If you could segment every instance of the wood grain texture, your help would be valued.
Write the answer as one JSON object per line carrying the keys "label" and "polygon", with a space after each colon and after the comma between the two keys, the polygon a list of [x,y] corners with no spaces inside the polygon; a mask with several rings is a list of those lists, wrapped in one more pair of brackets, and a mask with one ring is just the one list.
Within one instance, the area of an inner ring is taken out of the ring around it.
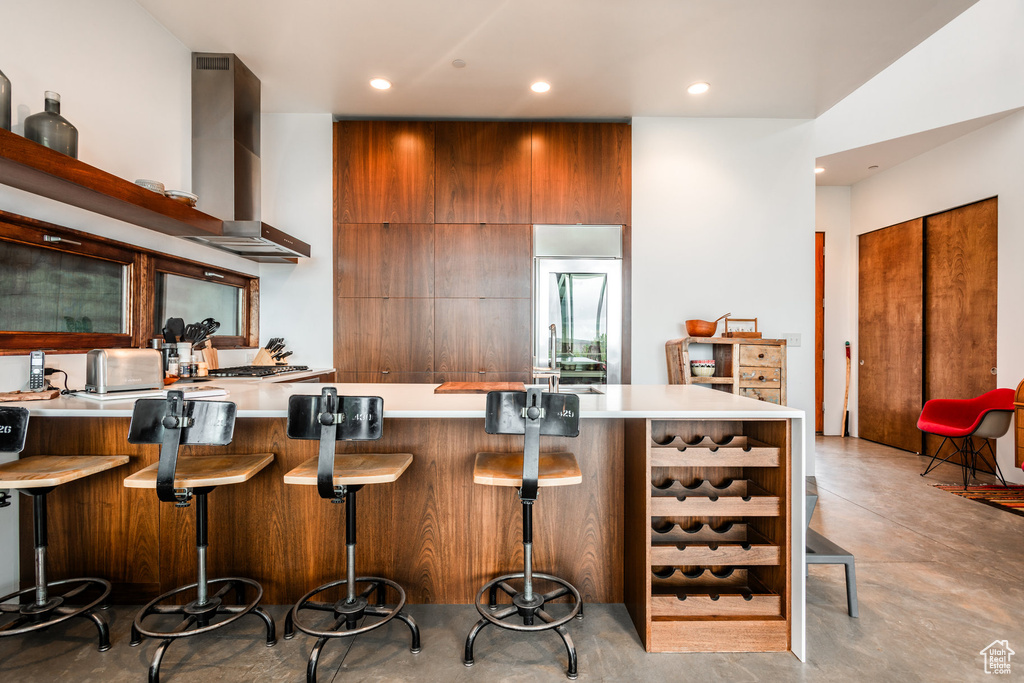
{"label": "wood grain texture", "polygon": [[1015,394],[1015,466],[1020,468],[1024,463],[1024,379],[1018,385]]}
{"label": "wood grain texture", "polygon": [[179,236],[222,235],[223,221],[186,205],[48,148],[9,131],[0,129],[0,177],[4,184],[129,223],[170,235]]}
{"label": "wood grain texture", "polygon": [[432,297],[434,292],[434,224],[377,224],[341,224],[336,226],[336,248],[335,252],[336,292],[338,297]]}
{"label": "wood grain texture", "polygon": [[815,409],[815,433],[823,433],[824,372],[824,318],[825,314],[824,303],[825,232],[815,232]]}
{"label": "wood grain texture", "polygon": [[103,456],[88,456],[84,455],[64,456],[42,455],[24,457],[0,465],[0,489],[28,489],[58,486],[127,464],[129,460],[128,456],[109,455]]}
{"label": "wood grain texture", "polygon": [[429,384],[437,382],[436,373],[428,372],[413,373],[405,372],[376,371],[378,372],[337,372],[337,382],[342,383],[400,383]]}
{"label": "wood grain texture", "polygon": [[475,371],[460,372],[456,371],[434,372],[433,381],[439,383],[451,382],[484,383],[496,382],[503,383],[513,382],[519,384],[532,383],[531,373],[526,369],[515,372],[497,372]]}
{"label": "wood grain texture", "polygon": [[[522,447],[522,437],[486,435],[482,419],[424,420],[388,420],[381,441],[339,444],[343,453],[413,453],[413,462],[396,483],[369,485],[357,494],[358,528],[357,572],[389,577],[404,587],[411,602],[470,603],[485,580],[522,565],[519,505],[513,490],[472,484],[473,459],[479,451],[511,451]],[[133,457],[128,466],[65,485],[50,494],[51,578],[86,575],[106,577],[115,583],[114,601],[131,603],[195,580],[195,509],[159,503],[153,491],[125,489],[123,476],[157,460],[158,446],[127,446],[128,419],[36,418],[30,424],[30,446],[50,452],[119,449]],[[285,485],[284,474],[316,456],[317,442],[287,440],[285,419],[239,419],[230,447],[183,447],[182,454],[190,457],[241,454],[262,450],[276,453],[272,463],[246,483],[216,488],[210,495],[210,576],[248,576],[263,584],[267,604],[289,604],[316,585],[345,576],[344,507],[323,501],[312,487]],[[622,421],[583,419],[579,439],[541,439],[542,452],[561,451],[569,444],[578,455],[584,484],[544,490],[535,508],[535,554],[537,570],[561,575],[579,588],[587,601],[622,602],[622,520],[617,508],[622,495]],[[22,505],[22,580],[32,579],[31,505]]]}
{"label": "wood grain texture", "polygon": [[623,123],[534,122],[533,127],[532,156],[532,223],[569,224],[631,224],[631,127]]}
{"label": "wood grain texture", "polygon": [[439,224],[435,226],[434,259],[434,292],[437,297],[478,297],[531,298],[532,257],[531,226],[527,224],[518,225],[469,224]]}
{"label": "wood grain texture", "polygon": [[[365,454],[339,454],[335,456],[333,483],[338,486],[390,483],[396,481],[404,472],[412,462],[413,456],[407,453],[367,453]],[[317,486],[319,456],[308,460],[288,472],[284,477],[285,484]]]}
{"label": "wood grain texture", "polygon": [[650,652],[651,634],[650,607],[651,582],[649,550],[651,542],[651,516],[649,504],[649,492],[651,480],[651,470],[648,458],[648,448],[651,441],[651,421],[642,419],[625,420],[624,433],[624,486],[623,509],[625,545],[623,562],[624,572],[624,602],[645,649]]}
{"label": "wood grain texture", "polygon": [[525,391],[525,385],[521,382],[444,382],[434,390],[434,394],[486,394],[492,391]]}
{"label": "wood grain texture", "polygon": [[[998,199],[992,198],[925,218],[924,297],[924,401],[938,398],[959,399],[973,398],[998,387],[997,378],[990,370],[997,366],[998,230]],[[941,437],[926,434],[924,453],[934,453],[942,441]],[[959,461],[959,455],[950,460]]]}
{"label": "wood grain texture", "polygon": [[474,299],[435,299],[435,370],[439,372],[458,371],[514,372],[528,370],[531,365],[529,331],[530,327],[530,299]]}
{"label": "wood grain texture", "polygon": [[532,126],[529,122],[454,121],[435,123],[436,191],[435,195],[436,221],[452,223],[529,223],[531,195],[531,144]]}
{"label": "wood grain texture", "polygon": [[340,372],[432,372],[434,363],[434,301],[430,299],[398,298],[338,298],[336,307],[335,368]]}
{"label": "wood grain texture", "polygon": [[[274,455],[270,453],[248,455],[211,455],[203,457],[179,457],[175,471],[174,487],[178,489],[221,486],[245,483],[272,462]],[[125,478],[124,485],[129,488],[139,488],[156,489],[158,462]]]}
{"label": "wood grain texture", "polygon": [[433,122],[387,121],[340,121],[335,123],[335,170],[337,206],[336,223],[434,223],[434,126]]}
{"label": "wood grain texture", "polygon": [[[522,487],[524,457],[522,453],[504,453],[482,452],[476,454],[473,472],[474,483],[480,485]],[[545,487],[576,485],[582,483],[582,475],[577,461],[573,453],[563,452],[541,453],[539,459],[538,486]]]}
{"label": "wood grain texture", "polygon": [[858,406],[859,437],[913,452],[921,451],[922,440],[916,424],[922,406],[923,366],[923,252],[923,219],[916,219],[862,235],[859,240],[859,327]]}

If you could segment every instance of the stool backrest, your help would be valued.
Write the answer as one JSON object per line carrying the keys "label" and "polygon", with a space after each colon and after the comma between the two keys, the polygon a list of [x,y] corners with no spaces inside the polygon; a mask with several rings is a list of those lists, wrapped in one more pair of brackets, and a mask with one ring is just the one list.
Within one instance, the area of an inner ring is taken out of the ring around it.
{"label": "stool backrest", "polygon": [[329,500],[341,500],[345,494],[344,489],[335,489],[334,482],[335,450],[337,441],[362,441],[377,440],[382,437],[383,419],[383,398],[371,396],[338,396],[336,388],[326,386],[319,395],[294,395],[289,398],[287,432],[290,439],[319,440],[317,476],[317,489],[320,496]]}
{"label": "stool backrest", "polygon": [[28,409],[17,407],[0,407],[0,453],[20,453],[24,448],[26,439],[29,414]]}
{"label": "stool backrest", "polygon": [[165,502],[179,502],[179,496],[173,488],[179,447],[183,445],[228,445],[232,442],[237,407],[233,402],[184,400],[184,392],[171,390],[166,399],[140,399],[136,401],[129,429],[128,442],[134,444],[161,444],[156,487],[158,499]]}
{"label": "stool backrest", "polygon": [[538,490],[539,468],[539,436],[577,437],[579,433],[579,397],[574,394],[547,393],[538,388],[531,388],[524,392],[510,392],[496,391],[487,393],[485,417],[485,432],[492,434],[525,434],[522,484],[519,494],[522,501],[536,501]]}

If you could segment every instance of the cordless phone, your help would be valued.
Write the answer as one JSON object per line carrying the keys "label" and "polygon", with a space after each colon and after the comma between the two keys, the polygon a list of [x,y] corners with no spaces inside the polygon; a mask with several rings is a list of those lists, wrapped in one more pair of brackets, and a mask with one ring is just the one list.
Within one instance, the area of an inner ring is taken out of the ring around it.
{"label": "cordless phone", "polygon": [[40,350],[30,352],[30,366],[29,391],[41,391],[45,389],[45,383],[44,371],[45,365],[44,352]]}

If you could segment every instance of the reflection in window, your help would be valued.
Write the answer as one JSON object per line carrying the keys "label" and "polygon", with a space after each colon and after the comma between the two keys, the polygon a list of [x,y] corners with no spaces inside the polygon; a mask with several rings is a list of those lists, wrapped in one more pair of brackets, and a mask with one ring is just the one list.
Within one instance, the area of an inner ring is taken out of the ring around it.
{"label": "reflection in window", "polygon": [[119,263],[33,246],[0,241],[0,331],[31,332],[126,333],[126,266]]}
{"label": "reflection in window", "polygon": [[211,317],[222,324],[216,333],[219,336],[241,336],[242,318],[243,290],[239,287],[166,273],[158,273],[156,287],[157,314],[155,319],[157,330],[161,329],[167,319],[172,317],[181,318],[187,324],[201,321]]}

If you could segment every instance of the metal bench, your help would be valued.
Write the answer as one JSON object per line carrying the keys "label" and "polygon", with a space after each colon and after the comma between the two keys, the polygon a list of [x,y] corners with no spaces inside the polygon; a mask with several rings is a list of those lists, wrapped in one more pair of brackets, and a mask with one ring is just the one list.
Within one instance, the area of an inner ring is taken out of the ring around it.
{"label": "metal bench", "polygon": [[838,564],[843,564],[845,569],[848,609],[850,617],[859,618],[857,595],[856,591],[855,560],[854,555],[831,541],[819,533],[809,528],[809,524],[818,498],[817,494],[806,494],[807,511],[806,546],[806,565],[819,564],[825,565]]}

